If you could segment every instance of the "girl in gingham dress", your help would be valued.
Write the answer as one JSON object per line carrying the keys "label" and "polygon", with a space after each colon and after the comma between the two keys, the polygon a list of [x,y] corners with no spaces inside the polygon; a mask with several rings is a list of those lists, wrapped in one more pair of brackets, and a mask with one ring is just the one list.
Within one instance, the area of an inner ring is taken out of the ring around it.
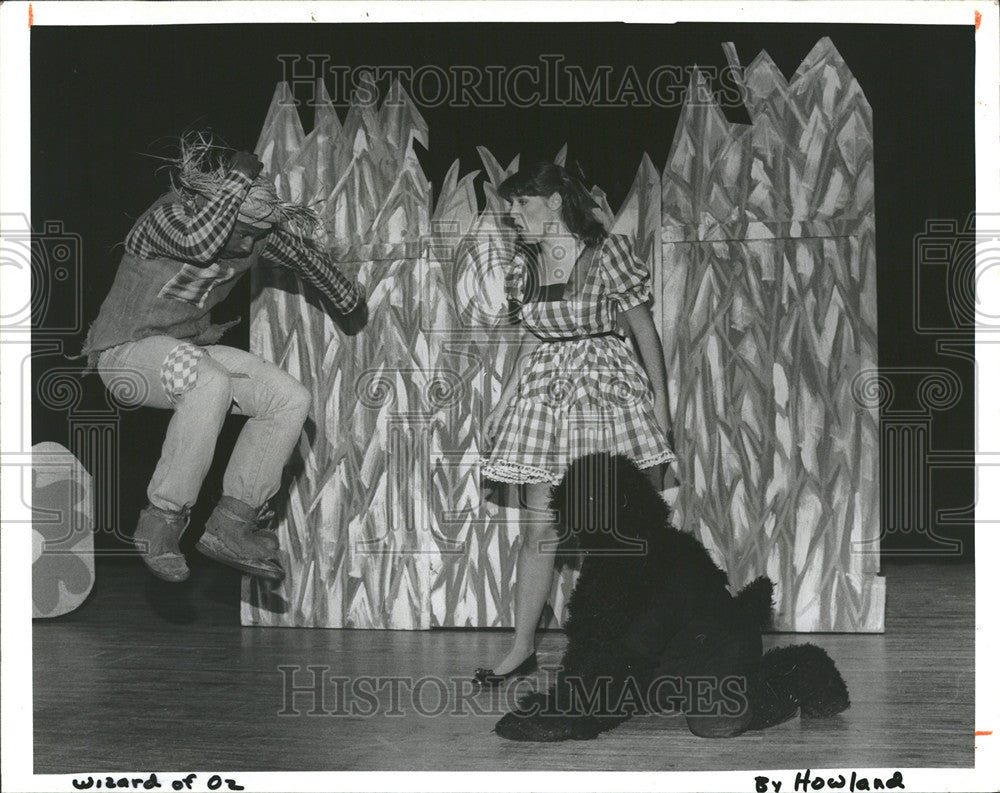
{"label": "girl in gingham dress", "polygon": [[493,685],[537,667],[533,637],[551,585],[557,532],[548,515],[551,486],[559,481],[573,459],[598,450],[627,456],[648,472],[659,490],[663,465],[676,459],[668,444],[670,424],[662,346],[647,305],[651,297],[649,269],[635,256],[628,237],[608,234],[594,214],[595,204],[581,182],[556,164],[540,163],[515,173],[500,186],[500,194],[511,203],[510,215],[520,240],[507,274],[507,292],[513,320],[525,328],[514,373],[504,388],[498,404],[486,419],[485,435],[493,441],[481,471],[489,479],[523,486],[521,504],[534,513],[523,529],[516,582],[515,635],[512,649],[490,669],[476,669],[475,678],[483,685]]}

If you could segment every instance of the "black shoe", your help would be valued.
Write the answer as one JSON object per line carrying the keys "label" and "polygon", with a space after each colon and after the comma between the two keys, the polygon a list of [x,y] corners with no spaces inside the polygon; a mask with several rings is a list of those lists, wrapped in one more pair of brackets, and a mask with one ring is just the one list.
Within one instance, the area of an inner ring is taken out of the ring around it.
{"label": "black shoe", "polygon": [[525,676],[535,671],[538,667],[537,656],[535,651],[514,668],[504,674],[497,674],[491,669],[477,668],[474,673],[474,679],[481,687],[490,688],[499,686],[505,681],[512,678]]}

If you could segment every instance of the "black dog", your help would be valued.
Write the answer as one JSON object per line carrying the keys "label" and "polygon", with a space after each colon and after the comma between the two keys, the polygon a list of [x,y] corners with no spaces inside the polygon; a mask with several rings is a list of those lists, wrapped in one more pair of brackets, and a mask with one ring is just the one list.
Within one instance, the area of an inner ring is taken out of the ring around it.
{"label": "black dog", "polygon": [[641,712],[683,713],[692,733],[707,737],[728,737],[780,723],[801,712],[802,716],[831,716],[849,707],[848,691],[832,660],[818,647],[806,644],[762,652],[761,630],[770,622],[774,585],[766,578],[757,578],[734,598],[727,589],[727,577],[696,538],[671,527],[669,509],[644,475],[625,457],[593,454],[575,461],[552,495],[564,531],[563,541],[575,542],[584,554],[583,566],[569,605],[569,617],[565,627],[568,644],[555,685],[547,692],[532,692],[521,699],[517,710],[504,716],[494,728],[501,737],[523,741],[590,739]]}

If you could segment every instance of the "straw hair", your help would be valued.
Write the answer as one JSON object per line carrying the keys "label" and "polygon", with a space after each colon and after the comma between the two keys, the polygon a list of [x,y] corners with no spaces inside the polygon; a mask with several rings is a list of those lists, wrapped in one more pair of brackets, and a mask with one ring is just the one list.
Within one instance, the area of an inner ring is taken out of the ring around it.
{"label": "straw hair", "polygon": [[[196,196],[212,197],[219,192],[223,181],[229,174],[228,157],[233,150],[215,143],[209,133],[197,131],[185,133],[179,140],[179,154],[175,158],[164,158],[167,167],[172,168],[171,179],[174,188],[184,199],[193,203]],[[318,215],[312,208],[280,199],[272,182],[261,173],[253,182],[239,210],[239,220],[258,227],[282,225],[301,235],[313,234],[318,225]]]}

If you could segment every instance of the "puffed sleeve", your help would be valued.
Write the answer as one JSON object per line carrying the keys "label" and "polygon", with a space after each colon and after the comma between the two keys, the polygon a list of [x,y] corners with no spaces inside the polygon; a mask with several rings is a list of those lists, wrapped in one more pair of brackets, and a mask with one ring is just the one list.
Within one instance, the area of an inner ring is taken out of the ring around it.
{"label": "puffed sleeve", "polygon": [[611,235],[605,243],[603,269],[605,296],[617,305],[619,312],[627,311],[650,300],[651,296],[651,277],[647,266],[635,254],[631,240],[623,235]]}
{"label": "puffed sleeve", "polygon": [[522,244],[518,244],[511,259],[506,268],[505,291],[508,302],[508,309],[510,320],[515,323],[520,320],[520,309],[524,300],[527,262],[529,253]]}

